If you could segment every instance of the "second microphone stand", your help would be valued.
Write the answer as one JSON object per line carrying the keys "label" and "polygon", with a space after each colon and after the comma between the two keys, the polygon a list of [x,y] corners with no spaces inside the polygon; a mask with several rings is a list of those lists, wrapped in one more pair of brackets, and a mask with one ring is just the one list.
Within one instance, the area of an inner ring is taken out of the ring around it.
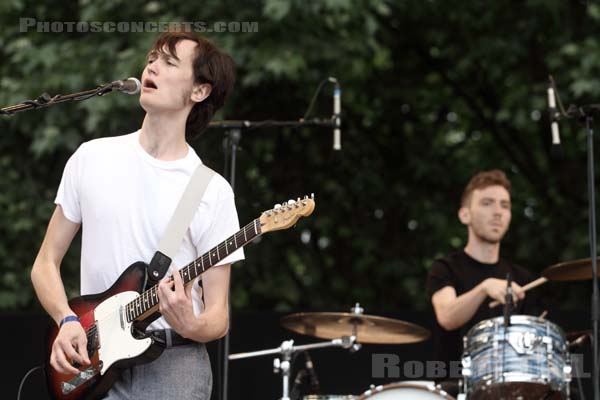
{"label": "second microphone stand", "polygon": [[594,396],[594,400],[600,400],[600,384],[599,341],[598,336],[599,332],[600,310],[600,298],[598,278],[597,249],[596,215],[595,208],[595,180],[593,132],[593,114],[600,114],[600,104],[593,104],[579,107],[572,105],[569,108],[562,116],[569,118],[574,118],[581,122],[585,125],[587,141],[587,178],[588,200],[588,219],[589,245],[590,257],[592,265],[592,285],[593,289],[591,303],[591,310],[593,353],[593,375],[592,373]]}
{"label": "second microphone stand", "polygon": [[[239,150],[243,132],[258,128],[271,127],[291,127],[295,128],[306,127],[322,127],[335,129],[340,127],[340,120],[339,115],[334,114],[331,119],[315,119],[292,121],[266,121],[228,120],[210,123],[208,128],[215,129],[222,129],[226,131],[223,143],[225,155],[224,175],[229,182],[235,194],[235,187],[237,154]],[[216,383],[218,396],[218,400],[228,400],[228,376],[229,371],[228,367],[229,353],[229,334],[227,334],[217,343]],[[231,308],[228,313],[231,315]]]}

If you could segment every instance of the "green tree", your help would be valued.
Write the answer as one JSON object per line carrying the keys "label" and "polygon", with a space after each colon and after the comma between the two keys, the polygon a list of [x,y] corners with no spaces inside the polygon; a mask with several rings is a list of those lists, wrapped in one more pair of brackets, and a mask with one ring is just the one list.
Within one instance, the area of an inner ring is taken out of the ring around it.
{"label": "green tree", "polygon": [[[288,198],[315,192],[317,205],[314,215],[299,222],[296,230],[270,234],[247,248],[247,260],[234,268],[232,299],[234,309],[293,309],[344,310],[358,300],[370,310],[426,309],[425,279],[433,258],[464,245],[466,234],[455,217],[461,190],[471,175],[481,169],[498,167],[507,170],[514,185],[513,225],[502,251],[536,272],[556,262],[587,256],[587,208],[585,194],[585,136],[580,125],[563,123],[565,159],[559,163],[551,160],[545,109],[545,91],[548,73],[553,73],[565,103],[590,103],[600,96],[599,7],[575,1],[478,2],[329,0],[320,2],[269,0],[244,2],[224,1],[191,2],[81,1],[57,7],[51,2],[16,0],[0,3],[0,105],[10,105],[46,91],[51,94],[75,92],[127,76],[139,76],[155,33],[109,32],[19,32],[20,17],[44,21],[148,21],[256,22],[256,32],[205,32],[207,36],[233,55],[238,67],[238,84],[232,99],[216,119],[276,120],[301,118],[318,83],[333,75],[343,84],[343,152],[332,153],[330,130],[259,128],[244,132],[238,157],[236,195],[242,225],[262,211]],[[93,138],[128,133],[138,128],[144,115],[135,98],[114,94],[101,98],[0,118],[0,235],[0,309],[28,309],[37,305],[28,272],[44,233],[64,164],[80,143]],[[193,146],[209,165],[223,172],[222,132],[210,129]],[[588,284],[554,285],[553,304],[568,307],[587,307]],[[78,292],[78,248],[74,245],[64,262],[63,275],[70,296]],[[330,87],[325,85],[312,115],[327,118],[331,113]]]}

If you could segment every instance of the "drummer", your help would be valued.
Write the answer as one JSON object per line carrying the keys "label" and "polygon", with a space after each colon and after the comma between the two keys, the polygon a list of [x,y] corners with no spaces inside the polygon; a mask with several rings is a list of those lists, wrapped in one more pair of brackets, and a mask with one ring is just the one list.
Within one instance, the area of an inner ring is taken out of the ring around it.
{"label": "drummer", "polygon": [[445,363],[447,374],[452,372],[449,363],[460,361],[462,349],[462,338],[473,325],[480,321],[502,315],[503,307],[489,308],[488,303],[496,299],[504,305],[507,291],[507,273],[511,273],[513,294],[513,314],[525,314],[529,305],[524,301],[525,295],[522,286],[531,281],[531,275],[527,270],[500,256],[500,244],[509,227],[511,216],[510,182],[503,171],[497,170],[481,171],[470,179],[462,195],[458,217],[461,223],[467,227],[468,241],[464,249],[450,254],[443,258],[435,260],[429,273],[427,287],[435,313],[438,326],[434,335],[434,358]]}

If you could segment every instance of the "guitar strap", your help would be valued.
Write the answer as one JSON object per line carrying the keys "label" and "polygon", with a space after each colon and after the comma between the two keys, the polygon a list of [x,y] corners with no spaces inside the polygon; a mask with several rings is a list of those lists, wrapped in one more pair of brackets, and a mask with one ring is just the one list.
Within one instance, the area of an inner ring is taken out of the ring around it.
{"label": "guitar strap", "polygon": [[180,246],[184,235],[190,224],[208,185],[215,173],[213,170],[200,163],[192,175],[184,192],[171,218],[155,253],[148,267],[147,272],[149,283],[155,284],[163,278]]}

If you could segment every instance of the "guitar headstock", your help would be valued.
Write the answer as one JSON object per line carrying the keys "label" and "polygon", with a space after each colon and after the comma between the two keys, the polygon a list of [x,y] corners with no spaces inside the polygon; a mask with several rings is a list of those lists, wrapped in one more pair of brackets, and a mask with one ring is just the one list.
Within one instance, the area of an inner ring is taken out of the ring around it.
{"label": "guitar headstock", "polygon": [[306,196],[302,199],[290,200],[281,204],[276,204],[274,208],[263,212],[259,219],[261,224],[261,233],[286,229],[294,225],[298,219],[311,215],[315,207],[314,194],[310,198]]}

